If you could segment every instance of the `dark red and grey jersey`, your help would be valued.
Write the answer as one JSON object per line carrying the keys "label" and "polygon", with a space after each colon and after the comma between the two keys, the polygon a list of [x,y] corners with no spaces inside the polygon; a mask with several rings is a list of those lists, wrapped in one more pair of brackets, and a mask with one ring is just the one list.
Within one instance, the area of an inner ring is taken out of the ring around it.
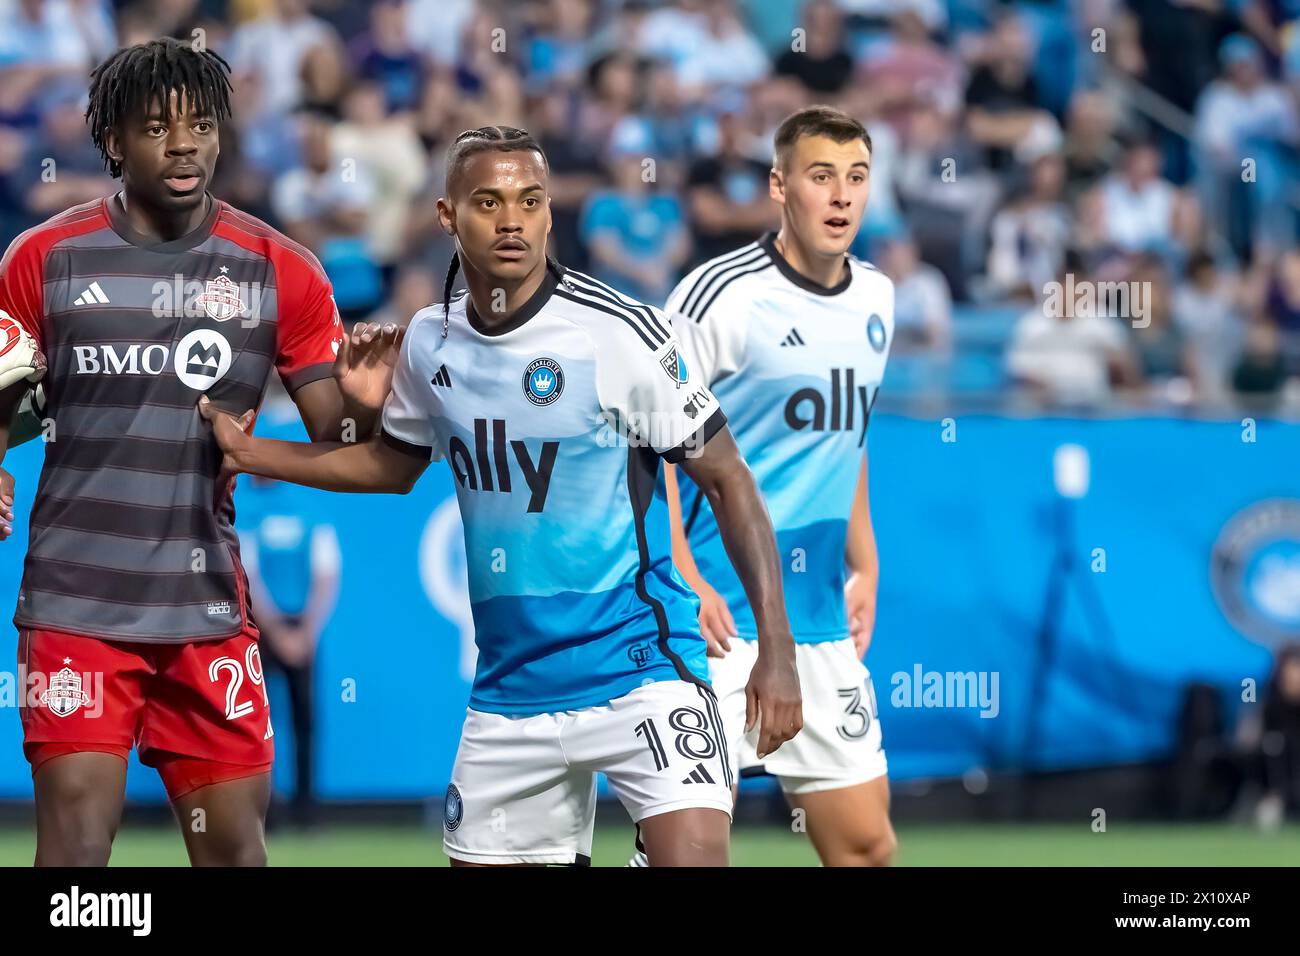
{"label": "dark red and grey jersey", "polygon": [[31,532],[14,624],[128,641],[183,642],[229,636],[250,625],[246,584],[233,527],[233,483],[215,488],[221,454],[195,405],[202,392],[221,408],[237,412],[259,406],[273,366],[290,392],[329,375],[343,334],[327,278],[314,255],[266,225],[216,200],[201,227],[174,242],[151,242],[131,229],[116,198],[77,206],[15,239],[0,265],[0,307],[37,339],[50,367],[44,380],[45,460],[31,516]]}

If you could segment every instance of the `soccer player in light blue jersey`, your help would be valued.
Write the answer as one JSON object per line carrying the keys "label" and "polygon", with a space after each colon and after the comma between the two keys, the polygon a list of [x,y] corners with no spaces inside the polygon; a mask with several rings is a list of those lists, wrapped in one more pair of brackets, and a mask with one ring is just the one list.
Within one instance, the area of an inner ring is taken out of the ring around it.
{"label": "soccer player in light blue jersey", "polygon": [[871,141],[862,124],[835,109],[811,106],[788,117],[778,129],[769,189],[782,210],[781,231],[704,264],[683,279],[666,304],[692,370],[726,408],[735,438],[761,487],[777,534],[788,611],[795,637],[805,719],[803,732],[778,752],[764,759],[745,730],[743,688],[755,660],[757,631],[735,570],[721,543],[717,512],[690,475],[666,474],[665,485],[675,520],[674,562],[701,598],[701,626],[710,647],[711,677],[721,705],[730,754],[742,769],[760,766],[778,777],[790,803],[806,812],[807,832],[825,865],[880,865],[890,861],[896,842],[890,822],[887,770],[871,677],[862,663],[874,620],[878,558],[868,510],[866,439],[868,419],[883,375],[893,332],[893,286],[879,270],[848,255],[868,200]]}
{"label": "soccer player in light blue jersey", "polygon": [[[768,754],[797,733],[802,723],[794,647],[786,615],[773,530],[752,475],[739,455],[715,396],[688,366],[664,314],[545,257],[550,221],[545,156],[526,132],[487,126],[460,135],[448,151],[447,196],[439,201],[440,219],[458,248],[442,303],[414,316],[399,349],[369,346],[366,359],[378,369],[395,364],[380,438],[363,444],[307,445],[249,437],[237,419],[200,404],[227,456],[224,467],[341,492],[406,492],[434,459],[445,459],[455,478],[465,537],[479,663],[445,807],[444,849],[457,865],[573,864],[590,860],[596,775],[603,772],[635,822],[652,865],[726,865],[733,775],[692,592],[673,569],[667,503],[655,493],[661,459],[676,463],[709,497],[720,535],[751,603],[758,650],[744,693],[759,752]],[[457,268],[463,268],[469,292],[450,296]]]}

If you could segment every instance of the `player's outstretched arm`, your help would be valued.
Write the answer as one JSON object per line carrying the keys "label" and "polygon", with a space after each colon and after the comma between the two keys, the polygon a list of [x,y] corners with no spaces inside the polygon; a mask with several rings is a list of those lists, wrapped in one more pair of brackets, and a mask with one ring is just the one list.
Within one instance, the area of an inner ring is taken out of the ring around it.
{"label": "player's outstretched arm", "polygon": [[362,443],[330,442],[299,443],[252,437],[247,431],[253,416],[248,412],[239,418],[214,406],[205,395],[198,401],[200,413],[212,425],[215,438],[224,452],[223,471],[228,474],[248,473],[331,491],[365,493],[408,493],[428,465],[428,460],[397,450],[378,437]]}
{"label": "player's outstretched arm", "polygon": [[860,657],[864,656],[869,647],[874,627],[878,581],[878,554],[869,508],[867,457],[864,455],[851,509],[846,546],[846,563],[850,574],[845,586],[846,612],[855,649]]}
{"label": "player's outstretched arm", "polygon": [[680,465],[706,495],[713,510],[728,555],[744,587],[757,623],[759,654],[746,689],[746,729],[758,724],[761,732],[757,750],[760,757],[768,755],[802,728],[802,707],[793,640],[784,604],[781,572],[773,527],[757,486],[728,429],[723,426],[697,454],[685,456]]}
{"label": "player's outstretched arm", "polygon": [[699,622],[702,635],[706,639],[708,656],[721,658],[730,650],[730,638],[739,636],[734,620],[726,601],[707,581],[700,572],[691,552],[683,518],[675,465],[665,464],[664,469],[666,499],[669,511],[673,563],[700,600]]}

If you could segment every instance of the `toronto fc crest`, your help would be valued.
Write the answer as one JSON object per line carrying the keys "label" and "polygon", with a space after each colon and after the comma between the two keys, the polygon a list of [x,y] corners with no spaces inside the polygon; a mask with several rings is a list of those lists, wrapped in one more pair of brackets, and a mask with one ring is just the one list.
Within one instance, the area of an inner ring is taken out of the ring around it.
{"label": "toronto fc crest", "polygon": [[196,304],[201,305],[207,314],[216,321],[223,322],[242,314],[246,307],[240,296],[239,287],[227,276],[223,274],[214,279],[206,281],[206,291],[197,298]]}
{"label": "toronto fc crest", "polygon": [[54,715],[61,717],[68,717],[89,702],[89,696],[83,690],[82,676],[66,665],[61,670],[50,677],[49,688],[40,695],[40,702],[47,706]]}

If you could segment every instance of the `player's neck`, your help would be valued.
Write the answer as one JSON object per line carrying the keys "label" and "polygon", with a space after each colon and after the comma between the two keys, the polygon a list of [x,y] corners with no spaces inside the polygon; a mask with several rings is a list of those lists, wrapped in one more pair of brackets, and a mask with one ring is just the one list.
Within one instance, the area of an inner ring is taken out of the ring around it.
{"label": "player's neck", "polygon": [[211,210],[213,199],[209,194],[204,193],[204,200],[192,209],[178,212],[159,210],[131,196],[124,188],[114,198],[128,226],[135,232],[146,239],[157,242],[169,242],[187,235],[202,225]]}
{"label": "player's neck", "polygon": [[783,225],[774,240],[774,245],[777,251],[795,271],[811,282],[829,289],[836,287],[843,281],[847,264],[844,256],[840,254],[831,257],[819,255],[800,243],[794,233]]}
{"label": "player's neck", "polygon": [[528,303],[545,281],[548,273],[547,263],[544,257],[535,269],[520,279],[507,281],[492,277],[475,269],[467,263],[463,265],[465,278],[478,324],[488,329],[510,325],[520,309]]}

